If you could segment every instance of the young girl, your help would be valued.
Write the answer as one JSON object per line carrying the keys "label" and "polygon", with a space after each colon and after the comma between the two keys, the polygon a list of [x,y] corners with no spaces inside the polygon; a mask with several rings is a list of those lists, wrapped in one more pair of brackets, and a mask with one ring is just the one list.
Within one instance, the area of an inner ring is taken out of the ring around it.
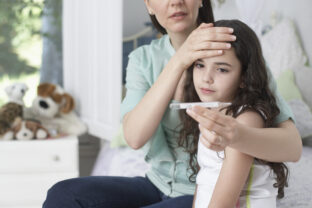
{"label": "young girl", "polygon": [[[215,22],[215,27],[230,27],[234,29],[234,33],[237,37],[236,41],[232,43],[232,49],[227,51],[221,56],[197,60],[189,70],[186,76],[184,99],[188,102],[209,102],[213,101],[226,102],[231,102],[231,106],[219,110],[225,114],[234,117],[240,123],[253,127],[272,127],[274,119],[279,113],[275,99],[269,88],[269,81],[259,42],[254,32],[245,24],[237,20],[224,20]],[[209,207],[227,208],[231,207],[272,208],[276,207],[276,195],[280,198],[284,196],[284,188],[287,184],[288,168],[282,163],[266,162],[252,157],[229,147],[225,148],[224,152],[216,152],[209,149],[204,146],[195,120],[189,119],[187,115],[181,112],[183,126],[180,137],[179,144],[186,147],[191,156],[191,165],[194,175],[197,171],[195,156],[197,152],[199,171],[196,178],[197,187],[194,202],[195,208],[205,208]],[[193,144],[186,146],[189,136],[194,136]],[[188,115],[193,116],[192,111],[188,110]]]}

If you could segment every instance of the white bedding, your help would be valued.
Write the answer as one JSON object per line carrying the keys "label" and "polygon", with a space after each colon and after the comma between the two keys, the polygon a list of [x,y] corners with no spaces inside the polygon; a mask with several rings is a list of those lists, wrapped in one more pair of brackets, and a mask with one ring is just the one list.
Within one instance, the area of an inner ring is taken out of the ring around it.
{"label": "white bedding", "polygon": [[[285,197],[281,200],[278,201],[278,208],[311,208],[312,206],[312,147],[304,146],[302,156],[299,162],[295,163],[289,163],[288,165],[290,172],[289,187],[285,189]],[[102,149],[99,155],[93,171],[92,175],[129,176],[144,176],[149,167],[144,161],[144,155],[139,151],[133,150],[129,148],[110,148],[108,142]]]}

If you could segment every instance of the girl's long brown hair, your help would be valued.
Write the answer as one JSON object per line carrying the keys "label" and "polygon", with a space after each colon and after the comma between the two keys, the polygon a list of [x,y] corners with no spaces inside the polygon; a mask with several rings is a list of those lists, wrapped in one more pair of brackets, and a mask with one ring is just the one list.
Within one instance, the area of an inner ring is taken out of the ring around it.
{"label": "girl's long brown hair", "polygon": [[[214,26],[230,27],[234,29],[234,34],[237,38],[236,41],[231,43],[232,47],[235,51],[235,53],[241,64],[242,68],[241,76],[244,87],[238,89],[231,106],[226,108],[226,115],[230,115],[235,118],[245,111],[256,111],[262,116],[265,122],[265,127],[273,127],[275,118],[280,112],[273,94],[269,88],[269,80],[260,44],[256,34],[245,24],[238,20],[222,20],[214,23]],[[197,148],[199,137],[198,123],[187,115],[183,110],[180,114],[182,128],[180,134],[178,141],[179,146],[183,146],[190,155],[190,159],[189,164],[193,174],[188,179],[193,182],[198,171],[198,164],[196,159],[197,155]],[[289,172],[287,166],[282,163],[269,162],[258,159],[256,160],[271,167],[277,177],[274,186],[278,188],[278,198],[284,197],[284,187],[288,185],[287,182]],[[193,65],[187,71],[187,73],[184,88],[184,102],[200,102],[200,99],[197,94],[193,82]],[[243,110],[239,109],[243,106]]]}

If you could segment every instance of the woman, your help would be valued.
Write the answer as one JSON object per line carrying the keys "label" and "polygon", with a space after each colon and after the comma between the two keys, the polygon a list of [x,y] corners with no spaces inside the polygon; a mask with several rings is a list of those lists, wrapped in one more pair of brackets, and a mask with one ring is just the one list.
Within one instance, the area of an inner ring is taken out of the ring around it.
{"label": "woman", "polygon": [[[227,42],[235,40],[235,36],[230,34],[234,31],[230,28],[215,27],[211,24],[204,24],[214,21],[210,0],[145,0],[147,8],[155,25],[164,35],[161,39],[153,41],[150,45],[138,48],[129,57],[127,72],[127,94],[122,105],[122,113],[124,132],[127,143],[134,149],[142,148],[146,153],[145,160],[151,164],[151,168],[146,177],[127,178],[123,177],[90,177],[67,180],[54,185],[49,191],[43,208],[98,207],[180,207],[191,207],[195,188],[195,184],[187,179],[190,173],[188,164],[189,156],[181,147],[177,147],[176,137],[179,120],[177,112],[169,111],[168,106],[169,102],[182,101],[184,72],[192,63],[199,59],[220,55],[232,46]],[[283,102],[279,106],[281,112],[279,128],[271,129],[261,129],[246,127],[237,123],[234,119],[199,108],[195,108],[194,117],[201,125],[201,131],[206,140],[205,144],[212,149],[223,149],[228,145],[242,152],[264,160],[275,161],[295,161],[299,159],[301,152],[301,141],[298,133],[293,123],[289,119],[291,114]],[[207,129],[212,130],[221,136],[221,142],[207,136]],[[256,140],[251,143],[247,140]]]}

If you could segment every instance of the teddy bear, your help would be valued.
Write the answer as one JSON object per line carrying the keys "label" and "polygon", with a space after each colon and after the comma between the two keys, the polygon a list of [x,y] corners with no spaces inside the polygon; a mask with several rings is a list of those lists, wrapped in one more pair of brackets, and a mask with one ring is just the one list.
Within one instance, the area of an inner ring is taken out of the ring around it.
{"label": "teddy bear", "polygon": [[49,137],[49,133],[48,132],[40,123],[40,122],[33,120],[24,120],[20,118],[16,118],[12,126],[12,129],[14,134],[13,139],[20,140],[31,140],[36,139],[40,140],[45,139]]}
{"label": "teddy bear", "polygon": [[0,108],[0,139],[6,140],[10,140],[13,139],[13,133],[11,129],[12,125],[14,122],[16,118],[22,118],[23,116],[23,112],[24,104],[23,99],[28,88],[24,83],[15,83],[10,85],[5,88],[5,91],[8,97],[9,101],[4,105]]}
{"label": "teddy bear", "polygon": [[61,87],[57,85],[50,83],[40,83],[37,88],[37,95],[33,101],[32,106],[26,110],[25,114],[25,118],[29,118],[34,119],[40,121],[42,125],[47,129],[52,137],[62,135],[81,135],[87,131],[87,127],[80,119],[74,111],[75,103],[73,97],[68,93]]}

